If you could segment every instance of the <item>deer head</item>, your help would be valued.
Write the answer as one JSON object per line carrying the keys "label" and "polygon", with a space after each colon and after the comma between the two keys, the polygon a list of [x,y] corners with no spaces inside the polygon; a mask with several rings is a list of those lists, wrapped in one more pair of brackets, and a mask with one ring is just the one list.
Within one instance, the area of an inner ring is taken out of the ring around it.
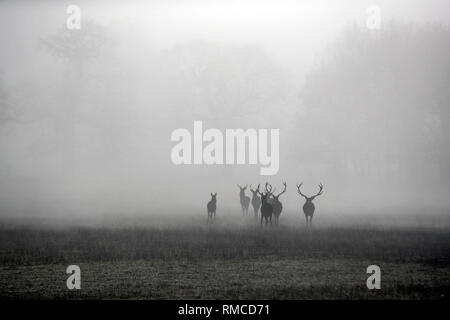
{"label": "deer head", "polygon": [[[252,185],[250,185],[250,189],[249,189],[252,193],[254,198],[255,197],[256,197],[258,193],[259,192],[255,189],[256,190],[252,189]],[[259,185],[258,186],[259,188]]]}
{"label": "deer head", "polygon": [[237,185],[240,189],[240,194],[241,196],[245,196],[245,190],[247,189],[247,185],[244,187],[239,186],[241,185]]}
{"label": "deer head", "polygon": [[[259,190],[260,186],[258,183],[258,186],[256,190],[257,192],[261,197],[261,199],[262,203],[266,203],[270,194],[270,192],[268,188],[268,183],[266,183],[266,193],[260,192]],[[270,189],[271,191],[271,187],[270,185]]]}
{"label": "deer head", "polygon": [[260,195],[261,196],[261,200],[264,204],[267,200],[267,194],[263,194],[265,193],[259,191],[259,185],[258,183],[258,188],[256,188],[256,193]]}
{"label": "deer head", "polygon": [[278,199],[282,194],[286,192],[287,186],[286,182],[283,182],[283,184],[284,188],[282,192],[281,192],[277,195],[276,195],[272,193],[272,196],[275,201],[278,201]]}
{"label": "deer head", "polygon": [[300,187],[301,187],[303,183],[299,183],[301,184],[297,184],[298,193],[306,199],[306,201],[310,201],[314,200],[314,198],[322,194],[323,192],[323,186],[320,182],[319,186],[319,190],[318,193],[310,197],[308,197],[301,192]]}
{"label": "deer head", "polygon": [[217,198],[216,200],[217,195],[217,191],[215,194],[211,193],[211,198],[212,196],[211,200],[212,202],[216,202]]}
{"label": "deer head", "polygon": [[270,183],[266,182],[265,186],[266,194],[273,198],[274,200],[275,196],[274,194],[276,189],[277,188],[272,188],[272,185]]}

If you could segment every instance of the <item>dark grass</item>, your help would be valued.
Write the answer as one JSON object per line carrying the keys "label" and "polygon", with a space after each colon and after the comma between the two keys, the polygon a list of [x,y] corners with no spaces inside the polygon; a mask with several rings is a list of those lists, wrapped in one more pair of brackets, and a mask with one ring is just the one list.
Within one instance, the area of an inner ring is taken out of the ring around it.
{"label": "dark grass", "polygon": [[0,230],[0,264],[11,265],[32,265],[37,264],[98,261],[113,261],[151,259],[176,260],[182,259],[195,261],[209,259],[251,259],[267,257],[307,259],[369,259],[389,262],[422,263],[444,267],[450,267],[450,232],[443,230],[377,230],[344,228],[338,229],[315,229],[311,231],[304,229],[293,229],[284,227],[272,228],[264,228],[253,227],[234,229],[214,227],[200,227],[161,229],[157,228],[101,229],[77,229],[55,230],[24,229]]}
{"label": "dark grass", "polygon": [[[84,227],[68,228],[8,226],[0,227],[0,298],[7,299],[101,298],[152,299],[395,299],[448,299],[450,284],[450,231],[445,228],[404,228],[364,227],[315,228],[311,230],[298,226],[282,225],[278,227],[263,227],[250,221],[243,224],[216,223],[212,225],[187,223],[183,226],[175,225],[120,228],[92,228]],[[82,269],[83,289],[74,293],[65,288],[65,268],[70,264],[78,264]],[[367,275],[364,270],[371,264],[378,264],[382,269],[382,290],[368,291],[365,285]]]}

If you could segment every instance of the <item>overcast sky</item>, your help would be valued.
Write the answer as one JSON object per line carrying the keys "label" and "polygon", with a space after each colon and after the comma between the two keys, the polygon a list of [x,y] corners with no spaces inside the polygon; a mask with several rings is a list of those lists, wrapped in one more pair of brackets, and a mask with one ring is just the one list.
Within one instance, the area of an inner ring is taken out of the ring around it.
{"label": "overcast sky", "polygon": [[0,70],[4,71],[7,82],[23,76],[24,68],[30,73],[37,68],[33,63],[33,56],[37,54],[37,44],[39,39],[65,25],[66,9],[69,4],[78,4],[82,12],[82,19],[90,19],[107,26],[124,32],[131,31],[142,41],[150,41],[155,47],[162,48],[192,40],[212,40],[227,43],[252,43],[264,46],[269,52],[273,52],[279,62],[297,70],[300,77],[314,62],[321,50],[332,42],[345,25],[354,22],[364,26],[367,18],[366,10],[371,5],[378,5],[381,10],[383,23],[392,19],[404,21],[421,22],[437,22],[448,25],[449,19],[448,0],[391,0],[377,1],[355,0],[331,1],[327,0],[281,1],[258,1],[254,0],[232,1],[171,1],[1,1],[0,6],[0,36],[2,40],[2,49],[0,53]]}

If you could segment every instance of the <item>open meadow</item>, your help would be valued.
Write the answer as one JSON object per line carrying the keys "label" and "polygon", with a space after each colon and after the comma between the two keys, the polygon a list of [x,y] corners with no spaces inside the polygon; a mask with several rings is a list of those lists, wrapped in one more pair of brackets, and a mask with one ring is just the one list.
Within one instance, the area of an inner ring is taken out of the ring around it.
{"label": "open meadow", "polygon": [[[389,226],[360,224],[351,227],[344,224],[336,226],[318,224],[308,231],[301,219],[288,218],[281,221],[279,226],[262,227],[250,217],[220,217],[211,225],[198,217],[176,216],[170,219],[133,219],[113,225],[100,221],[86,225],[66,226],[26,221],[2,221],[0,232],[0,298],[5,299],[241,299],[447,299],[450,295],[450,228],[444,223],[419,228],[413,224]],[[73,264],[81,267],[81,290],[69,291],[66,286],[66,267]],[[368,290],[366,268],[374,264],[381,267],[381,290]]]}

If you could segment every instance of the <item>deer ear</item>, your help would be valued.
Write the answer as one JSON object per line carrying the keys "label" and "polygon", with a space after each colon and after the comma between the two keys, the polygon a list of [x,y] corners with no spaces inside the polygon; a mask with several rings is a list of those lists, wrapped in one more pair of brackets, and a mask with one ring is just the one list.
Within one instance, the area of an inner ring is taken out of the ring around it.
{"label": "deer ear", "polygon": [[215,196],[217,196],[217,192],[216,191]]}
{"label": "deer ear", "polygon": [[211,191],[211,196],[213,196],[213,193]]}

